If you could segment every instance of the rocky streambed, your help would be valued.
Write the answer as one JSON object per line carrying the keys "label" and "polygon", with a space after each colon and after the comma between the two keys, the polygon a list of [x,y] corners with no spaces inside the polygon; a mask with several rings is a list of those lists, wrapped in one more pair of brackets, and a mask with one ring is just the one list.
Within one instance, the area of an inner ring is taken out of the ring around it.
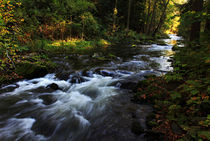
{"label": "rocky streambed", "polygon": [[149,75],[161,75],[173,70],[171,66],[172,48],[174,41],[181,40],[181,38],[175,35],[170,35],[170,39],[165,39],[166,45],[159,45],[155,44],[149,45],[122,46],[113,47],[111,52],[115,52],[116,56],[114,60],[106,60],[106,64],[102,57],[100,61],[94,61],[102,55],[96,53],[92,57],[85,55],[77,56],[73,55],[69,56],[63,55],[58,56],[53,59],[55,63],[59,64],[59,68],[55,73],[49,74],[43,77],[27,80],[23,80],[0,88],[0,140],[5,141],[14,140],[33,141],[91,141],[95,140],[100,141],[127,141],[161,140],[162,134],[151,132],[146,123],[147,117],[153,110],[150,105],[142,105],[131,102],[131,99],[138,81],[145,79]]}

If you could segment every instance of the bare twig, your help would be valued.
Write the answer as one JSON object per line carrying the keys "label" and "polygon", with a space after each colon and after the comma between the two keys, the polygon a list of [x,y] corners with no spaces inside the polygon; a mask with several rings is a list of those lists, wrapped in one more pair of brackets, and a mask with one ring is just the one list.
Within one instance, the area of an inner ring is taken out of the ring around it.
{"label": "bare twig", "polygon": [[7,56],[12,63],[13,67],[16,68],[14,63],[12,59],[10,57],[8,53],[8,49],[6,52],[6,54]]}

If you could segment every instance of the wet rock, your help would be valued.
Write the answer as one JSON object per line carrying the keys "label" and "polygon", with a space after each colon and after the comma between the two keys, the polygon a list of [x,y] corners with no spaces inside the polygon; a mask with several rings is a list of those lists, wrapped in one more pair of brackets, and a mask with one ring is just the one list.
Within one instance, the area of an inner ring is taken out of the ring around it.
{"label": "wet rock", "polygon": [[106,70],[101,70],[100,73],[102,76],[114,76],[115,74],[116,73]]}
{"label": "wet rock", "polygon": [[81,75],[84,76],[89,77],[93,77],[93,71],[89,71],[85,70],[81,72]]}
{"label": "wet rock", "polygon": [[0,86],[0,94],[3,93],[10,92],[14,90],[20,86],[16,84],[12,84],[14,85],[7,85],[9,86],[3,85],[2,86],[1,88]]}
{"label": "wet rock", "polygon": [[24,77],[25,78],[31,79],[34,78],[41,77],[45,76],[48,72],[47,67],[41,65],[29,63],[19,63],[16,68],[16,70],[15,70],[17,74]]}
{"label": "wet rock", "polygon": [[70,60],[77,60],[79,56],[78,54],[71,54],[73,55],[69,55],[68,58]]}
{"label": "wet rock", "polygon": [[41,93],[46,93],[46,92],[50,93],[54,91],[54,89],[52,89],[49,87],[41,87],[43,86],[39,87],[35,89],[31,90],[31,92],[40,94]]}
{"label": "wet rock", "polygon": [[135,135],[139,135],[144,133],[144,129],[140,126],[142,125],[137,121],[133,121],[135,122],[132,122],[131,129],[132,133],[137,134]]}
{"label": "wet rock", "polygon": [[41,98],[43,100],[43,104],[47,105],[51,105],[52,104],[57,101],[56,100],[52,95],[42,95],[38,97]]}
{"label": "wet rock", "polygon": [[87,59],[91,58],[90,57],[89,55],[80,55],[79,54],[78,59],[82,60]]}
{"label": "wet rock", "polygon": [[130,76],[125,78],[125,79],[118,82],[121,84],[118,84],[120,88],[126,89],[135,90],[135,88],[136,88],[139,81],[144,80],[144,77],[140,74],[134,74]]}
{"label": "wet rock", "polygon": [[70,71],[66,72],[61,72],[56,74],[56,77],[60,79],[61,80],[65,80],[65,81],[69,79],[69,77],[72,72]]}
{"label": "wet rock", "polygon": [[81,61],[83,65],[84,64],[89,63],[90,60],[89,59],[85,59]]}
{"label": "wet rock", "polygon": [[129,71],[123,70],[117,70],[116,72],[117,72],[119,76],[119,74],[122,75],[120,74],[125,75],[132,75],[134,73]]}
{"label": "wet rock", "polygon": [[56,127],[56,124],[49,121],[50,120],[45,120],[37,119],[35,123],[33,124],[32,129],[32,130],[37,134],[43,135],[48,137],[53,134],[54,131]]}
{"label": "wet rock", "polygon": [[112,76],[112,78],[115,74],[115,72],[107,70],[105,70],[98,68],[100,69],[96,69],[95,72],[103,76]]}
{"label": "wet rock", "polygon": [[71,83],[80,83],[85,82],[85,79],[80,76],[75,75],[77,76],[72,76],[70,82]]}
{"label": "wet rock", "polygon": [[94,58],[96,58],[102,56],[102,54],[100,53],[95,53],[91,56]]}
{"label": "wet rock", "polygon": [[143,61],[139,61],[134,60],[127,62],[125,62],[123,63],[118,65],[119,70],[120,69],[129,70],[136,71],[141,69],[145,69],[148,65],[148,63]]}
{"label": "wet rock", "polygon": [[57,84],[53,83],[51,84],[50,84],[45,88],[50,88],[54,90],[60,90],[59,86]]}

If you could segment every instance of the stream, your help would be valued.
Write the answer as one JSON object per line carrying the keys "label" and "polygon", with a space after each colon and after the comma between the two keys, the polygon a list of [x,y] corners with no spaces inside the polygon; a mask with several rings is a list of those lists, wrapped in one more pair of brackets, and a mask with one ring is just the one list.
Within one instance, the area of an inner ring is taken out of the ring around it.
{"label": "stream", "polygon": [[105,64],[100,64],[96,67],[89,66],[90,62],[86,56],[81,56],[81,63],[72,64],[55,56],[55,62],[60,64],[62,71],[58,74],[48,74],[41,78],[37,78],[29,80],[23,80],[0,88],[0,140],[3,141],[142,141],[149,140],[146,132],[138,135],[133,133],[131,129],[134,123],[139,123],[144,130],[147,130],[146,121],[146,117],[154,109],[149,105],[142,105],[131,102],[132,90],[139,80],[143,80],[148,75],[162,75],[174,69],[171,67],[172,47],[181,37],[170,34],[170,39],[162,39],[167,45],[159,45],[155,44],[147,45],[138,45],[134,47],[124,48],[115,50],[119,53],[118,58]]}

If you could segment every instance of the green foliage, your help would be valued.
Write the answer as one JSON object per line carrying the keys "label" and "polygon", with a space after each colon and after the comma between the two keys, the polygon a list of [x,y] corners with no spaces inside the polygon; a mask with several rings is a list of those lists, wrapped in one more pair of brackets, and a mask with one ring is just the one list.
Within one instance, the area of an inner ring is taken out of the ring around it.
{"label": "green foliage", "polygon": [[[64,1],[56,0],[40,0],[42,1],[34,0],[21,0],[22,4],[20,8],[16,10],[16,13],[18,17],[22,17],[23,16],[25,20],[23,24],[21,25],[26,35],[26,33],[30,33],[29,35],[31,39],[33,39],[39,37],[47,39],[63,38],[67,38],[69,36],[80,36],[82,27],[81,21],[80,17],[86,13],[89,13],[89,21],[88,21],[90,25],[94,23],[93,17],[90,16],[92,11],[96,10],[96,9],[93,3],[86,0],[62,0]],[[71,28],[75,28],[76,26],[76,33],[79,29],[79,33],[78,33],[71,35],[67,34],[70,32]],[[92,19],[91,24],[90,22]]]}
{"label": "green foliage", "polygon": [[[174,57],[173,63],[174,71],[169,73],[164,76],[153,78],[149,78],[140,83],[138,86],[137,92],[135,96],[135,99],[141,102],[154,103],[154,106],[158,113],[161,113],[162,117],[167,117],[163,118],[156,117],[156,122],[163,120],[163,122],[156,126],[159,126],[167,120],[171,121],[175,121],[184,128],[185,126],[189,127],[184,129],[187,130],[187,135],[182,139],[186,139],[187,136],[189,136],[188,140],[198,140],[205,139],[209,138],[207,134],[208,133],[207,129],[210,125],[209,118],[209,110],[210,106],[209,95],[210,88],[209,87],[210,83],[209,66],[209,59],[210,51],[208,45],[204,44],[197,49],[188,47],[182,48],[176,48],[176,53]],[[194,129],[195,126],[198,129]]]}
{"label": "green foliage", "polygon": [[81,15],[81,19],[82,23],[80,24],[84,24],[84,32],[85,36],[87,39],[90,38],[97,37],[95,36],[99,35],[100,31],[100,27],[98,23],[94,17],[90,12],[86,12]]}
{"label": "green foliage", "polygon": [[[208,13],[209,5],[210,3],[208,1],[204,2],[203,7],[201,11],[194,11],[192,10],[193,4],[194,1],[191,0],[186,3],[182,5],[180,10],[181,12],[180,16],[181,16],[180,20],[180,24],[178,28],[179,30],[179,34],[186,38],[185,39],[189,40],[190,36],[191,30],[195,30],[190,28],[193,23],[200,22],[202,25],[200,31],[202,33],[207,31],[205,31],[206,29],[204,28],[208,28],[207,21],[209,21],[210,19],[210,14]],[[205,37],[209,35],[206,32],[202,38],[205,38],[206,42],[207,41]],[[205,25],[207,26],[202,26]]]}
{"label": "green foliage", "polygon": [[14,15],[14,10],[22,4],[15,0],[12,1],[0,0],[0,56],[1,60],[0,65],[1,65],[0,69],[0,73],[3,71],[10,71],[10,70],[15,68],[15,66],[14,61],[20,56],[17,56],[18,49],[17,46],[17,34],[19,34],[19,29],[17,25],[21,23],[21,21],[18,21]]}

